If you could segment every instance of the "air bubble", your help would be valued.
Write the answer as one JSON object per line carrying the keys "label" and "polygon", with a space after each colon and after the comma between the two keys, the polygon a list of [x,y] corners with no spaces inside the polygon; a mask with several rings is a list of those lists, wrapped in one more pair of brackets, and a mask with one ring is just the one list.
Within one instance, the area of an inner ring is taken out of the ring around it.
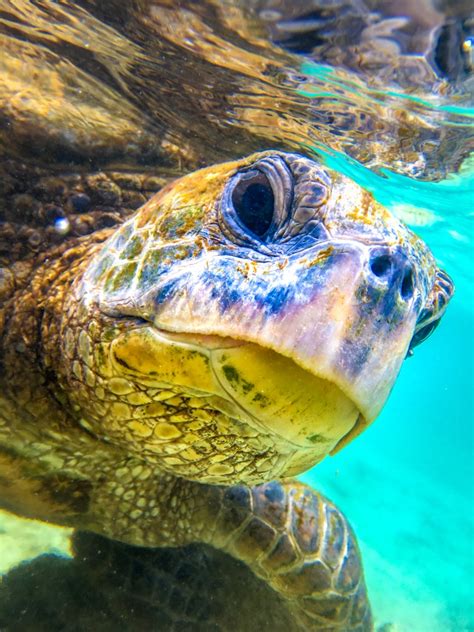
{"label": "air bubble", "polygon": [[67,234],[70,230],[70,224],[69,220],[65,217],[61,217],[63,218],[58,218],[54,223],[54,228],[57,233],[61,235],[63,235]]}

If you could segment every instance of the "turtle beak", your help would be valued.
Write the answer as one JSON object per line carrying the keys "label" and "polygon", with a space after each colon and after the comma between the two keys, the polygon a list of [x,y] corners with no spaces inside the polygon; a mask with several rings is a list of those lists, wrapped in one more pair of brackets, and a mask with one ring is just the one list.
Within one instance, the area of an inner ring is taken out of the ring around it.
{"label": "turtle beak", "polygon": [[[402,289],[407,273],[407,261],[397,252],[392,253],[391,274],[382,279],[371,270],[371,264],[380,275],[378,267],[373,262],[381,259],[380,249],[372,255],[366,248],[349,246],[345,243],[338,251],[336,247],[324,258],[295,258],[282,270],[269,267],[255,271],[255,289],[246,292],[241,276],[235,281],[240,293],[232,293],[232,274],[236,275],[234,263],[225,259],[208,262],[205,272],[194,267],[195,280],[184,279],[168,291],[164,300],[153,299],[154,325],[162,331],[218,336],[246,342],[273,353],[260,368],[261,381],[275,364],[276,354],[287,359],[318,381],[318,389],[323,384],[335,386],[347,401],[341,405],[348,414],[341,423],[335,406],[332,418],[325,418],[325,428],[331,435],[331,450],[350,432],[358,433],[376,418],[385,402],[395,381],[413,335],[417,318],[419,295],[413,282]],[[219,378],[226,391],[232,391],[232,366],[238,371],[241,381],[258,385],[259,378],[255,372],[256,360],[243,358],[244,348],[234,349],[232,362],[222,362]],[[294,380],[285,380],[275,371],[274,376],[280,390],[294,391]],[[222,284],[199,282],[199,277],[207,278],[212,264],[217,267],[213,276],[226,280]],[[312,429],[308,427],[305,437],[321,434],[316,414]],[[265,279],[264,293],[259,297],[261,279]],[[280,371],[290,373],[288,366]],[[276,406],[273,417],[279,417]],[[251,285],[252,277],[245,280]],[[305,389],[312,388],[309,381]]]}

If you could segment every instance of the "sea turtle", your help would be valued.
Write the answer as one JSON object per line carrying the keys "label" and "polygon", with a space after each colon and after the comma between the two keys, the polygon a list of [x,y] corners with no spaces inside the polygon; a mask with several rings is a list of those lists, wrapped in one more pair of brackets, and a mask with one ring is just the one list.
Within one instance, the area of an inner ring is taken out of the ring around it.
{"label": "sea turtle", "polygon": [[[140,607],[163,629],[220,630],[278,629],[369,630],[371,618],[356,541],[346,519],[329,500],[292,478],[347,443],[377,417],[405,357],[438,324],[453,290],[448,276],[437,267],[426,246],[355,183],[301,154],[270,150],[171,180],[170,174],[204,162],[199,148],[210,158],[244,154],[262,145],[261,137],[223,126],[208,82],[223,77],[222,41],[207,26],[213,3],[198,3],[195,15],[165,1],[156,22],[148,3],[102,3],[14,3],[1,12],[2,73],[0,147],[0,505],[20,514],[75,527],[90,534],[76,536],[76,567],[81,586],[89,585],[88,595],[107,595],[110,618],[126,609],[132,618],[128,629],[146,629],[147,623],[132,621]],[[168,62],[186,24],[199,25],[184,38],[187,59],[205,88],[197,107],[190,84],[179,94],[157,79],[160,37],[169,36]],[[241,50],[229,44],[227,62],[235,74],[253,60],[258,81],[283,71],[283,64],[263,59],[261,42]],[[233,78],[224,104],[244,102],[241,124],[254,122],[258,130],[268,111],[244,100],[248,83]],[[197,575],[206,583],[185,599],[162,597]],[[268,81],[263,99],[282,99],[287,93]],[[185,138],[193,106],[206,115],[192,119],[196,136]],[[239,620],[228,621],[230,594],[236,602]],[[74,620],[88,620],[81,600],[73,609]],[[168,92],[172,92],[160,120],[154,110]],[[251,573],[222,552],[248,565]],[[0,628],[12,625],[1,614]],[[150,550],[188,545],[187,549]],[[269,137],[267,146],[283,142]]]}
{"label": "sea turtle", "polygon": [[[453,288],[449,278],[437,267],[427,246],[354,182],[301,155],[269,151],[194,172],[167,185],[126,221],[39,251],[35,256],[2,269],[0,441],[0,503],[18,513],[97,533],[132,545],[177,547],[201,541],[242,560],[280,595],[302,629],[370,630],[370,615],[356,542],[347,521],[327,499],[292,478],[357,436],[379,413],[407,353],[431,331],[446,308]],[[76,212],[87,201],[77,182],[69,204]],[[57,228],[73,220],[51,216]]]}

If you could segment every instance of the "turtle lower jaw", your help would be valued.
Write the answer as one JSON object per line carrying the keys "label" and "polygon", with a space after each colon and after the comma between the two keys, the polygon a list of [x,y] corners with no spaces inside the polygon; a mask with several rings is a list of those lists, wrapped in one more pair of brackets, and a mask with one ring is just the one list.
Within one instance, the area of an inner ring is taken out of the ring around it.
{"label": "turtle lower jaw", "polygon": [[[185,455],[190,449],[194,458],[201,459],[200,469],[173,457],[172,471],[178,475],[209,483],[223,484],[244,482],[252,484],[273,478],[293,476],[305,471],[323,459],[358,425],[359,411],[354,403],[336,384],[300,366],[289,357],[255,343],[216,335],[170,332],[142,322],[130,323],[112,342],[109,349],[108,373],[136,387],[137,393],[148,389],[175,393],[181,401],[179,411],[183,417],[175,422],[167,414],[166,405],[158,405],[149,446],[152,453],[163,455],[166,465],[167,449]],[[143,416],[152,425],[153,403],[144,405]],[[127,426],[130,411],[126,408],[123,425]],[[141,453],[146,443],[141,438],[137,445]],[[198,452],[203,441],[207,446],[205,454]],[[161,426],[166,426],[166,436],[159,435]],[[200,408],[207,411],[204,423]],[[116,440],[122,440],[121,429]],[[114,418],[113,429],[118,425]]]}
{"label": "turtle lower jaw", "polygon": [[215,335],[174,332],[155,327],[158,335],[174,344],[193,347],[202,351],[208,356],[213,375],[221,391],[214,404],[223,412],[248,423],[263,433],[271,433],[295,448],[310,451],[315,463],[357,434],[365,427],[364,418],[351,398],[333,381],[302,367],[293,359],[278,352],[248,341]]}

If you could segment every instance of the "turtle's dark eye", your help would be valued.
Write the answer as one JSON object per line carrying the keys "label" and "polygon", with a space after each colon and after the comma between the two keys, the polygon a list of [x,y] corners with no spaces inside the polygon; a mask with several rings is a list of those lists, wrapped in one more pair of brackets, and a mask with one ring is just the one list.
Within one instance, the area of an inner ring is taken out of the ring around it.
{"label": "turtle's dark eye", "polygon": [[237,216],[243,226],[257,236],[262,237],[267,233],[273,221],[275,206],[275,198],[271,184],[265,174],[258,170],[254,170],[243,174],[235,186],[232,193],[232,202]]}
{"label": "turtle's dark eye", "polygon": [[230,177],[224,189],[218,208],[218,221],[223,235],[234,244],[251,248],[263,255],[270,255],[278,245],[279,232],[289,219],[292,207],[294,183],[294,177],[284,160],[278,155],[268,155],[251,166],[236,172]]}
{"label": "turtle's dark eye", "polygon": [[414,335],[410,343],[409,352],[413,350],[417,346],[426,340],[433,332],[439,324],[440,320],[441,319],[437,319],[432,321],[428,324],[417,331]]}

